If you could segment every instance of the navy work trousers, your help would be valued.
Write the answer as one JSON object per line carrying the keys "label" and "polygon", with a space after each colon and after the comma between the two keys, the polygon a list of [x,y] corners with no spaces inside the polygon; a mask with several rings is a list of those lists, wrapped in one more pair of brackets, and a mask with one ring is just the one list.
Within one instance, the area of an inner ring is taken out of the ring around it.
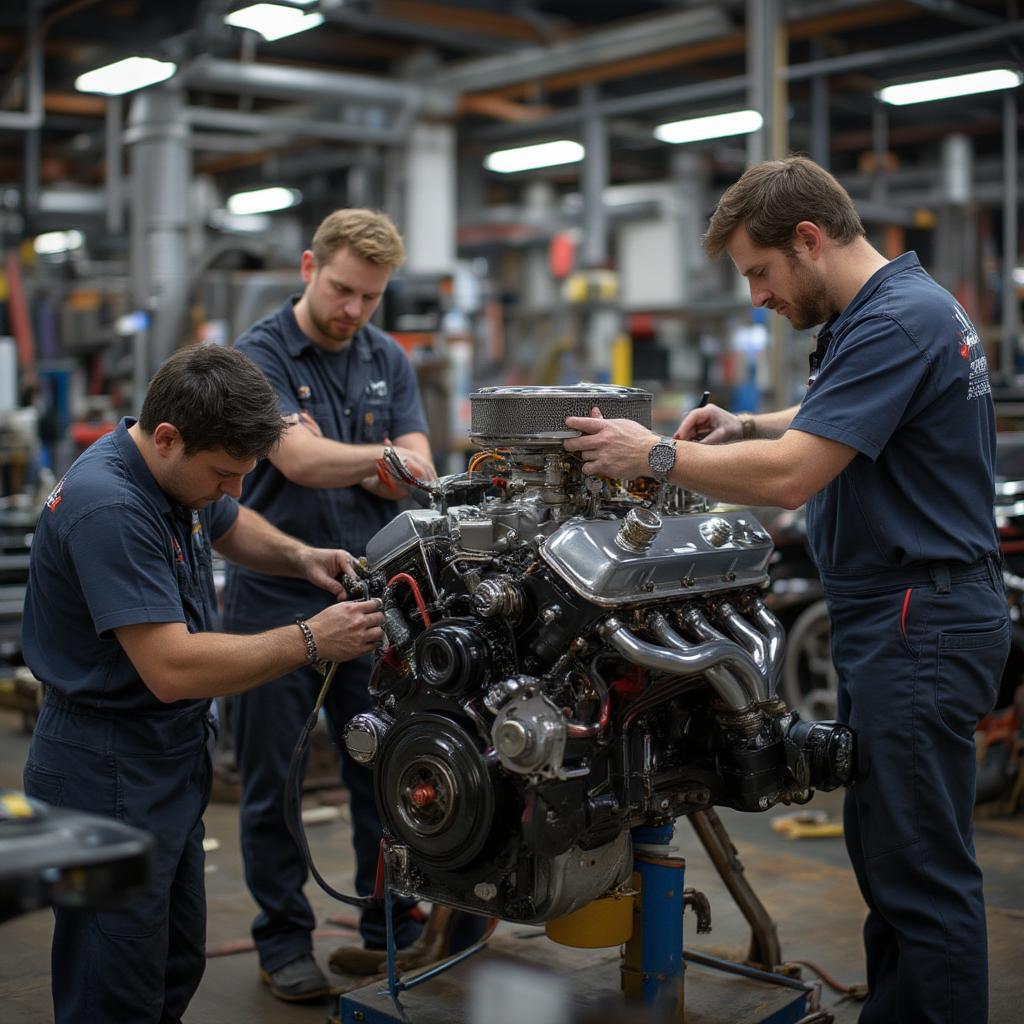
{"label": "navy work trousers", "polygon": [[[314,913],[302,890],[309,876],[303,856],[288,830],[285,815],[286,783],[292,753],[324,679],[309,666],[234,698],[232,709],[237,758],[242,780],[241,841],[248,887],[261,909],[253,924],[252,932],[263,968],[270,972],[311,951]],[[381,833],[375,802],[371,770],[350,759],[341,739],[345,723],[371,705],[366,688],[371,660],[366,657],[340,664],[323,706],[340,752],[342,779],[349,792],[356,866],[355,887],[359,895],[373,895]],[[386,947],[386,921],[382,904],[363,909],[359,930],[367,948]],[[416,939],[421,925],[409,916],[414,900],[395,899],[396,943],[402,948]]]}
{"label": "navy work trousers", "polygon": [[206,904],[204,888],[203,815],[209,795],[211,777],[204,708],[177,715],[105,717],[51,694],[45,699],[34,732],[24,773],[25,791],[49,804],[107,815],[151,833],[155,838],[155,870],[152,887],[123,910],[98,912],[56,908],[52,953],[52,989],[56,1024],[107,1024],[130,1021],[139,1024],[178,1024],[202,978],[205,965]]}
{"label": "navy work trousers", "polygon": [[992,708],[1009,648],[1009,622],[1001,579],[996,562],[989,557],[971,566],[912,569],[896,577],[850,580],[825,579],[833,632],[833,656],[839,677],[839,717],[857,732],[859,774],[845,797],[845,838],[856,876],[869,910],[864,929],[869,994],[860,1017],[861,1024],[983,1024],[987,1019],[988,993],[987,938],[981,872],[975,858],[972,821],[975,786],[974,732],[980,718]]}

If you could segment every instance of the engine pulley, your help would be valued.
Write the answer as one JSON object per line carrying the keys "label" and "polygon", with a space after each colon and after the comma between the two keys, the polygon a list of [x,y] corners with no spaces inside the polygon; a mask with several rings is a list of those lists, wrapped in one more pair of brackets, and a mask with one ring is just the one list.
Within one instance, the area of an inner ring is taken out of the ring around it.
{"label": "engine pulley", "polygon": [[421,676],[428,685],[449,695],[456,695],[484,686],[489,679],[490,652],[486,639],[475,625],[453,619],[440,622],[420,635],[416,644],[416,659]]}
{"label": "engine pulley", "polygon": [[440,714],[420,713],[393,727],[385,737],[375,769],[375,784],[378,803],[384,823],[397,840],[409,846],[426,864],[451,870],[468,864],[482,851],[490,835],[495,811],[495,789],[478,743],[456,722]]}

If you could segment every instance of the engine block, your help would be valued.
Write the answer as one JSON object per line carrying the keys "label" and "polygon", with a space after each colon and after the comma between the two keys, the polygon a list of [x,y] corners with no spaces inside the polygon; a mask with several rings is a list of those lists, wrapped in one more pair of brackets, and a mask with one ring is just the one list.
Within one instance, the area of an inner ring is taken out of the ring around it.
{"label": "engine block", "polygon": [[481,447],[467,471],[429,484],[414,480],[392,452],[388,461],[394,477],[429,492],[432,507],[403,512],[368,544],[363,580],[348,581],[352,590],[383,599],[387,643],[376,659],[370,685],[376,707],[349,722],[344,733],[348,753],[373,770],[392,883],[409,894],[489,916],[534,923],[560,917],[630,882],[630,830],[717,805],[757,812],[848,783],[853,767],[853,733],[834,722],[803,722],[775,693],[784,649],[784,630],[762,601],[773,544],[748,510],[711,509],[703,497],[646,479],[627,481],[587,478],[578,457],[563,450],[565,416],[600,409],[605,418],[626,417],[650,426],[651,395],[638,389],[583,384],[563,388],[488,388],[472,395],[472,439]]}

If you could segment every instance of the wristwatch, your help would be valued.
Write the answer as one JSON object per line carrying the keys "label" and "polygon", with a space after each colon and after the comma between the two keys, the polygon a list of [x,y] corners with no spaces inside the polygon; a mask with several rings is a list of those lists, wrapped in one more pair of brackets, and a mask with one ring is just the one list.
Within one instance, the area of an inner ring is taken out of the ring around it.
{"label": "wristwatch", "polygon": [[662,437],[649,448],[647,459],[649,468],[654,479],[661,483],[665,482],[668,474],[675,465],[677,453],[675,444],[670,438]]}

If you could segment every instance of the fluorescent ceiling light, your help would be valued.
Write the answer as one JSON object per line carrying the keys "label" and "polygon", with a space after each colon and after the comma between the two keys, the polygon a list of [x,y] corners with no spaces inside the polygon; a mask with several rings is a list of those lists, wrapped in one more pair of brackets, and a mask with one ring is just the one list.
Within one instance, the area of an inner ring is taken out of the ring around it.
{"label": "fluorescent ceiling light", "polygon": [[224,21],[233,26],[252,30],[260,34],[266,41],[274,41],[315,27],[324,22],[324,16],[319,13],[305,13],[294,7],[288,7],[271,3],[258,3],[233,12],[225,16]]}
{"label": "fluorescent ceiling light", "polygon": [[37,254],[43,256],[54,255],[74,250],[80,248],[84,241],[82,233],[75,230],[49,232],[36,236],[33,242],[33,248]]}
{"label": "fluorescent ceiling light", "polygon": [[1024,77],[1019,72],[1006,69],[994,69],[985,71],[888,86],[876,92],[877,98],[892,105],[905,105],[932,101],[960,96],[1014,88],[1020,85]]}
{"label": "fluorescent ceiling light", "polygon": [[75,86],[79,91],[97,93],[108,95],[120,95],[162,82],[174,75],[178,66],[172,62],[161,61],[146,57],[133,56],[82,74],[75,81]]}
{"label": "fluorescent ceiling light", "polygon": [[484,168],[501,173],[509,173],[577,162],[583,159],[585,151],[583,146],[577,142],[568,140],[562,140],[493,152],[484,159]]}
{"label": "fluorescent ceiling light", "polygon": [[284,187],[271,187],[237,193],[228,198],[226,206],[229,212],[236,215],[260,214],[284,209],[294,206],[302,200],[302,194],[298,190]]}
{"label": "fluorescent ceiling light", "polygon": [[756,110],[742,110],[714,115],[699,117],[661,124],[654,129],[654,135],[661,141],[674,144],[686,143],[708,139],[752,133],[760,129],[763,123],[762,115]]}

